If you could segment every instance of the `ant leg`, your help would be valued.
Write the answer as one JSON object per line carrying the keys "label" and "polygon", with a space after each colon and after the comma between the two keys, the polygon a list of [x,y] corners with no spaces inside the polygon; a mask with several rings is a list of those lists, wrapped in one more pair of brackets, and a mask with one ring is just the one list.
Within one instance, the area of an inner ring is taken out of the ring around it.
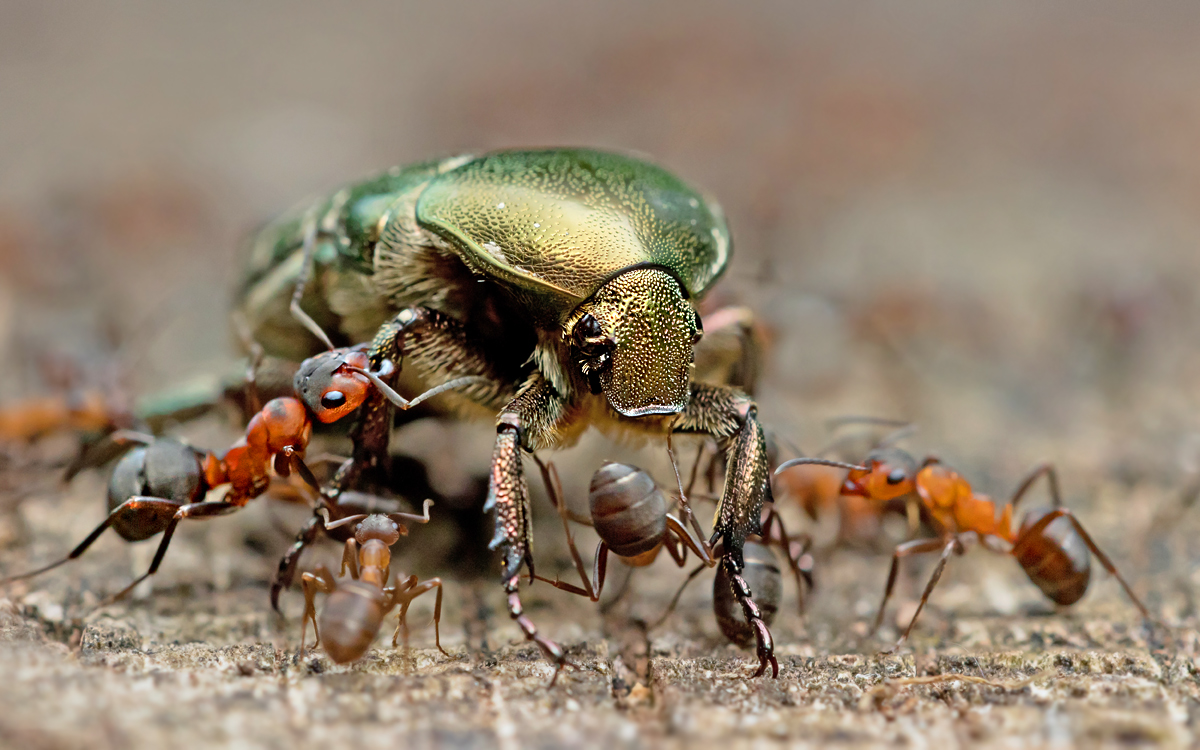
{"label": "ant leg", "polygon": [[951,538],[945,543],[940,559],[929,580],[913,617],[895,645],[890,649],[885,650],[880,653],[892,653],[906,641],[930,595],[940,578],[945,568],[950,555],[957,550],[962,550],[962,546],[957,536]]}
{"label": "ant leg", "polygon": [[1015,556],[1019,549],[1027,539],[1035,538],[1042,535],[1049,524],[1054,520],[1060,517],[1065,517],[1069,519],[1075,530],[1081,537],[1088,548],[1097,558],[1105,569],[1117,579],[1127,595],[1142,614],[1144,618],[1152,622],[1158,622],[1151,614],[1116,568],[1109,557],[1099,548],[1071,510],[1067,508],[1059,507],[1048,512],[1040,518],[1021,535],[1012,550]]}
{"label": "ant leg", "polygon": [[1053,464],[1043,463],[1035,467],[1025,478],[1014,493],[1009,505],[1015,507],[1039,477],[1046,475],[1049,485],[1052,503],[1055,508],[1062,507],[1062,502],[1057,475]]}
{"label": "ant leg", "polygon": [[667,451],[674,474],[676,478],[679,492],[679,502],[685,522],[689,523],[697,537],[703,537],[704,533],[692,510],[684,489],[672,443],[672,432],[666,432]]}
{"label": "ant leg", "polygon": [[299,559],[304,550],[314,542],[323,528],[321,516],[314,515],[301,529],[292,545],[279,562],[275,578],[272,583],[270,591],[270,598],[272,609],[277,613],[282,615],[279,605],[280,593],[292,584]]}
{"label": "ant leg", "polygon": [[[240,508],[241,506],[223,501],[204,501],[180,506],[165,528],[163,537],[158,548],[148,571],[136,579],[123,590],[105,600],[103,604],[109,604],[124,598],[140,583],[148,578],[156,572],[161,564],[179,521],[190,518],[209,518],[225,514]],[[141,500],[145,498],[133,498]]]}
{"label": "ant leg", "polygon": [[895,548],[887,582],[882,600],[870,632],[875,633],[881,625],[886,605],[892,594],[898,573],[900,558],[913,555],[929,553],[941,550],[944,545],[944,540],[940,539],[934,539],[914,540],[900,544]]}
{"label": "ant leg", "polygon": [[394,648],[397,643],[397,637],[403,632],[404,649],[408,649],[408,637],[409,633],[406,618],[408,609],[412,601],[423,593],[433,589],[437,590],[434,607],[433,622],[435,629],[435,645],[443,655],[450,656],[440,644],[440,623],[443,594],[441,578],[433,578],[419,584],[416,575],[411,577],[403,585],[398,582],[393,594],[393,603],[399,602],[400,606],[397,629],[393,635],[392,644]]}
{"label": "ant leg", "polygon": [[181,507],[178,502],[166,499],[139,496],[127,500],[109,513],[107,517],[80,543],[66,556],[54,562],[37,569],[5,578],[0,580],[0,585],[36,576],[49,571],[81,556],[115,521],[120,514],[131,511],[143,512],[146,516],[171,517]]}
{"label": "ant leg", "polygon": [[354,580],[358,580],[360,573],[358,565],[358,545],[356,539],[352,538],[345,541],[339,576],[344,577],[349,569],[350,577]]}
{"label": "ant leg", "polygon": [[291,315],[330,350],[335,348],[328,336],[319,325],[301,307],[301,303],[307,283],[312,272],[318,226],[317,205],[315,205],[305,213],[302,225],[304,229],[302,249],[303,257],[300,271],[289,307]]}
{"label": "ant leg", "polygon": [[[712,556],[712,549],[708,542],[694,535],[682,522],[671,515],[666,514],[666,523],[669,530],[674,534],[675,538],[693,552],[703,562],[706,567],[714,567],[716,563]],[[668,551],[681,568],[686,561],[686,552],[681,556],[676,556],[676,550],[668,544]]]}
{"label": "ant leg", "polygon": [[687,587],[701,572],[705,570],[708,566],[701,564],[694,569],[680,586],[675,593],[663,614],[653,623],[647,626],[647,631],[653,630],[660,626],[674,611],[684,591]]}
{"label": "ant leg", "polygon": [[[567,590],[584,595],[594,601],[598,601],[599,595],[599,586],[592,586],[588,579],[583,561],[576,545],[568,523],[568,512],[565,500],[557,474],[553,469],[552,461],[548,466],[536,455],[532,455],[540,471],[549,498],[558,511],[562,523],[570,554],[585,589],[578,591],[573,586]],[[558,580],[552,584],[559,588],[563,588]],[[599,547],[596,554],[598,561],[600,553]],[[597,568],[594,563],[593,570],[594,575]]]}
{"label": "ant leg", "polygon": [[768,511],[767,520],[764,524],[762,537],[766,543],[778,546],[784,551],[796,582],[799,613],[803,618],[805,611],[805,599],[806,589],[802,583],[807,584],[807,591],[811,591],[813,587],[812,567],[813,563],[812,557],[809,553],[813,540],[809,534],[800,534],[794,543],[786,530],[780,515],[772,509]]}
{"label": "ant leg", "polygon": [[[531,573],[529,577],[549,584],[557,588],[577,595],[586,597],[595,602],[599,601],[606,577],[608,550],[607,544],[602,541],[597,546],[594,558],[591,580],[590,581],[581,567],[579,571],[583,584],[583,588],[564,582],[557,578],[553,580]],[[568,537],[569,542],[573,545],[573,541]]]}
{"label": "ant leg", "polygon": [[307,623],[311,620],[314,630],[314,648],[320,645],[320,635],[317,621],[315,603],[315,595],[318,590],[326,594],[332,593],[336,588],[336,581],[323,564],[318,564],[315,574],[306,572],[302,576],[302,586],[305,598],[305,610],[302,618],[301,637],[297,659],[302,659],[304,655]]}
{"label": "ant leg", "polygon": [[698,472],[701,461],[707,449],[707,440],[702,440],[699,445],[698,451],[691,470],[685,492],[687,496],[691,497],[696,482],[698,478]]}

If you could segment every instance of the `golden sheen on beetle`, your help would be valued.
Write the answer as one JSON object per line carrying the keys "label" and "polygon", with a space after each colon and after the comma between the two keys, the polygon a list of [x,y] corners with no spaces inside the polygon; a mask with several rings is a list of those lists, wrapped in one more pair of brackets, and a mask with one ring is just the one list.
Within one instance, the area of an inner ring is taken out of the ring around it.
{"label": "golden sheen on beetle", "polygon": [[[362,407],[353,456],[324,490],[329,499],[353,488],[386,460],[391,409],[448,383],[441,407],[493,418],[497,430],[486,509],[495,511],[496,532],[491,545],[503,554],[502,580],[510,614],[524,633],[561,669],[567,662],[561,648],[541,634],[523,611],[518,592],[521,567],[531,563],[529,505],[521,454],[570,444],[589,426],[613,433],[637,432],[664,438],[671,432],[708,435],[725,447],[727,471],[710,541],[721,542],[721,564],[748,620],[755,621],[758,674],[778,669],[770,636],[741,574],[745,537],[759,532],[762,505],[770,499],[764,434],[747,384],[694,369],[695,348],[707,346],[696,305],[725,271],[732,255],[729,232],[718,204],[662,168],[631,156],[584,149],[512,150],[423,162],[353,184],[266,227],[254,240],[238,304],[256,339],[268,353],[299,360],[320,351],[322,344],[289,308],[298,282],[311,267],[298,306],[339,345],[369,341],[369,374],[378,392]],[[734,358],[750,358],[748,312],[719,317],[737,327],[740,344]],[[754,372],[749,365],[729,368],[728,372]]]}

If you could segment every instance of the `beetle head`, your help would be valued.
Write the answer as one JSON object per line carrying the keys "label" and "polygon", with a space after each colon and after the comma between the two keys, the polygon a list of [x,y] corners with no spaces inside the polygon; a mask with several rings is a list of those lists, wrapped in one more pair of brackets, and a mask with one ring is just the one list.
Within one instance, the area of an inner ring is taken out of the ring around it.
{"label": "beetle head", "polygon": [[613,409],[627,417],[680,413],[687,405],[693,355],[692,348],[701,335],[700,320],[680,284],[673,276],[658,268],[637,268],[623,273],[606,282],[589,301],[580,306],[569,322],[566,332],[571,341],[577,363],[596,393],[603,392]]}

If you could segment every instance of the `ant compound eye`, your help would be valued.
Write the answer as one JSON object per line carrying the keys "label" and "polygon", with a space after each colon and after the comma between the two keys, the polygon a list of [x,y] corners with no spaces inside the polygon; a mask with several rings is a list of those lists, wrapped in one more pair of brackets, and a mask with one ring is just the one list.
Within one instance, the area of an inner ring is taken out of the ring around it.
{"label": "ant compound eye", "polygon": [[321,406],[327,409],[335,409],[340,407],[346,403],[346,397],[341,391],[331,390],[323,394],[321,398]]}
{"label": "ant compound eye", "polygon": [[907,472],[903,469],[898,468],[892,470],[887,476],[887,483],[890,485],[895,485],[899,484],[907,479]]}

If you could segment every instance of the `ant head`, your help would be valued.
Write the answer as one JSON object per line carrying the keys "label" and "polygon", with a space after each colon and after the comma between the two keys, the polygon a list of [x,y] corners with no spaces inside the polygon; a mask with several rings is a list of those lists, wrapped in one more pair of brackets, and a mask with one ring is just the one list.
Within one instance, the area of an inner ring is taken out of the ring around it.
{"label": "ant head", "polygon": [[355,531],[355,539],[361,545],[372,539],[382,541],[384,545],[389,547],[397,543],[401,535],[399,525],[393,520],[382,514],[372,514],[359,523]]}
{"label": "ant head", "polygon": [[351,371],[350,366],[368,370],[369,360],[361,348],[348,349],[344,348],[325,352],[304,361],[297,372],[294,381],[294,390],[317,419],[324,423],[334,422],[358,408],[364,401],[371,387],[370,381],[364,375]]}
{"label": "ant head", "polygon": [[915,490],[914,480],[917,473],[916,461],[904,451],[893,448],[874,450],[869,454],[864,464],[868,470],[851,470],[843,485],[842,494],[860,496],[879,501],[885,501],[901,497]]}

